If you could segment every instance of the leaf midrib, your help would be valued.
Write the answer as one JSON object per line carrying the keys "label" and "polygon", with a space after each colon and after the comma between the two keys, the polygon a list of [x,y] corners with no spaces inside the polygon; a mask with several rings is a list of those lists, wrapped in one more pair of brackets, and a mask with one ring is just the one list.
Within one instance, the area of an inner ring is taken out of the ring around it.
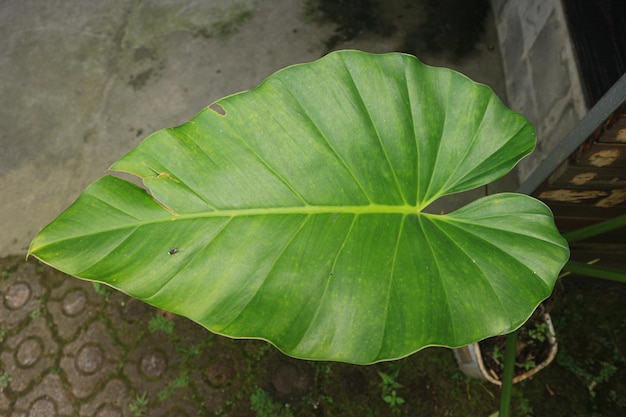
{"label": "leaf midrib", "polygon": [[[153,218],[146,221],[132,221],[112,227],[86,234],[76,235],[63,239],[31,246],[28,254],[33,254],[47,246],[82,237],[97,235],[101,233],[140,227],[147,225],[182,220],[190,220],[206,218],[229,218],[274,215],[289,215],[298,214],[307,215],[330,214],[352,214],[356,215],[367,214],[384,214],[415,215],[429,215],[419,212],[418,206],[404,205],[373,205],[347,206],[313,206],[258,208],[235,209],[219,210],[200,213],[182,214],[173,215],[164,209],[167,216],[157,219]],[[135,220],[129,213],[124,213]]]}
{"label": "leaf midrib", "polygon": [[369,205],[349,206],[311,206],[289,207],[253,208],[235,209],[217,210],[203,213],[179,214],[174,218],[186,219],[193,218],[206,218],[237,217],[265,215],[311,214],[400,214],[404,215],[415,214],[420,214],[417,206],[407,205],[382,205],[373,204]]}

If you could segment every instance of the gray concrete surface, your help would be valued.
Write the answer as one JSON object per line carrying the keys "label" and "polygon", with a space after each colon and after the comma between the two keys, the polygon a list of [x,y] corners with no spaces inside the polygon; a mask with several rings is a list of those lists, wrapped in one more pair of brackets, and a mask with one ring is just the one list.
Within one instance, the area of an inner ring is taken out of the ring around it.
{"label": "gray concrete surface", "polygon": [[[123,0],[83,1],[3,0],[0,7],[0,254],[24,254],[35,234],[72,202],[89,183],[106,173],[108,167],[153,131],[185,122],[205,106],[223,96],[253,87],[276,70],[288,65],[317,59],[327,52],[325,43],[334,33],[337,25],[312,20],[304,14],[304,0],[169,0],[153,1]],[[355,48],[373,52],[385,52],[399,49],[406,37],[425,16],[419,2],[404,0],[385,1],[384,16],[398,29],[389,37],[366,31],[355,38],[335,45],[335,49]],[[452,62],[447,57],[417,54],[426,63],[451,66],[488,85],[504,96],[504,83],[496,33],[490,16],[486,34],[477,45],[477,51],[464,59]]]}

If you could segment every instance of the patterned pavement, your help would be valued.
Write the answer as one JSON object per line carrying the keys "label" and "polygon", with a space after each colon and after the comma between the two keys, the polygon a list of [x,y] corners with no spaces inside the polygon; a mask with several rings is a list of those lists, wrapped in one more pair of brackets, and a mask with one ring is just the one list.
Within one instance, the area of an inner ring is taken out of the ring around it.
{"label": "patterned pavement", "polygon": [[233,341],[213,335],[188,320],[177,317],[165,316],[150,306],[121,294],[65,275],[35,262],[13,257],[1,260],[0,294],[3,298],[0,307],[0,415],[13,417],[58,416],[85,416],[108,417],[148,415],[153,416],[237,415],[255,415],[237,387],[248,382],[250,360],[267,350],[263,341]]}

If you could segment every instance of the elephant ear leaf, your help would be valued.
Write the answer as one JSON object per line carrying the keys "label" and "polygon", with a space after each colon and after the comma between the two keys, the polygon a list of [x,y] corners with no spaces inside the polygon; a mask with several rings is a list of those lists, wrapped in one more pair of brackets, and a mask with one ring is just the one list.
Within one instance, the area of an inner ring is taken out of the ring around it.
{"label": "elephant ear leaf", "polygon": [[568,257],[568,247],[554,226],[551,211],[540,202],[524,195],[502,194],[485,197],[447,215],[426,214],[423,209],[442,196],[480,187],[504,175],[535,146],[535,131],[525,118],[506,108],[490,89],[451,70],[426,66],[412,56],[397,53],[378,55],[342,50],[311,63],[292,66],[275,73],[254,89],[221,99],[181,126],[155,132],[111,167],[141,177],[145,189],[113,176],[105,176],[88,187],[78,200],[36,236],[28,252],[45,262],[75,277],[102,282],[153,305],[186,316],[214,332],[233,337],[263,338],[294,357],[363,363],[400,358],[429,345],[456,347],[520,327],[538,304],[549,295],[559,272]]}

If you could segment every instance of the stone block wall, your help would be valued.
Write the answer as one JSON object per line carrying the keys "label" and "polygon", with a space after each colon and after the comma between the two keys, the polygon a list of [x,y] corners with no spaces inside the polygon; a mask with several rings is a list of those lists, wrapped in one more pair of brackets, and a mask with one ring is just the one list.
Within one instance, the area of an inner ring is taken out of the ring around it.
{"label": "stone block wall", "polygon": [[532,173],[549,153],[567,134],[588,111],[585,100],[573,44],[571,40],[563,7],[560,0],[492,0],[492,4],[503,62],[508,105],[528,118],[537,129],[538,141],[537,148],[534,153],[522,161],[518,167],[518,179],[521,183]]}

